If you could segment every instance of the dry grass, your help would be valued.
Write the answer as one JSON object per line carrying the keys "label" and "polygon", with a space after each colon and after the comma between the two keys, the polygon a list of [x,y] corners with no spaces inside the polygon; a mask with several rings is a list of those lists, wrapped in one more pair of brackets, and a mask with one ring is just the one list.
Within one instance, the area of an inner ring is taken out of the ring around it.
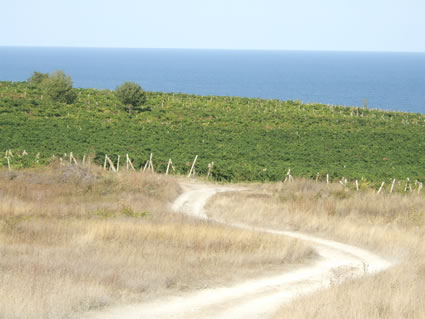
{"label": "dry grass", "polygon": [[0,318],[78,318],[83,311],[112,304],[138,301],[180,291],[201,288],[207,285],[219,285],[248,276],[259,275],[260,271],[282,269],[282,265],[299,262],[313,254],[311,248],[297,241],[267,234],[258,234],[194,220],[168,212],[170,202],[179,194],[180,190],[176,180],[148,174],[125,173],[117,175],[95,169],[82,169],[70,166],[65,168],[26,171],[16,173],[0,172]]}
{"label": "dry grass", "polygon": [[351,191],[340,185],[328,185],[306,180],[299,180],[293,183],[283,183],[246,186],[250,190],[243,193],[230,193],[217,195],[214,201],[210,202],[208,209],[209,214],[222,219],[281,229],[293,229],[335,238],[345,242],[368,248],[395,261],[397,265],[379,275],[345,283],[341,286],[319,292],[311,296],[304,297],[282,308],[275,319],[292,318],[298,319],[319,318],[425,318],[425,296],[423,288],[425,281],[425,196],[415,194],[377,194],[371,191],[359,192]]}
{"label": "dry grass", "polygon": [[297,299],[289,305],[284,307],[276,314],[275,319],[287,319],[291,318],[314,319],[342,318],[347,319],[370,318],[394,319],[407,318],[421,319],[425,318],[425,292],[423,288],[425,284],[425,265],[423,257],[419,260],[412,258],[404,263],[376,276],[363,278],[349,282],[315,294]]}

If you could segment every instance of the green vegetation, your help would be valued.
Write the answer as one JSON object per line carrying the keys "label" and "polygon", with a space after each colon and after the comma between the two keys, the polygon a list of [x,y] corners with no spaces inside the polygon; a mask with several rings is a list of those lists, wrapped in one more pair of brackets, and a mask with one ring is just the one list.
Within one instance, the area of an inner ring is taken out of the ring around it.
{"label": "green vegetation", "polygon": [[146,95],[144,91],[138,83],[132,82],[124,82],[121,86],[116,87],[116,94],[118,98],[127,108],[130,114],[133,110],[140,111],[142,105],[146,103]]}
{"label": "green vegetation", "polygon": [[32,76],[28,79],[28,84],[33,85],[31,86],[36,86],[41,85],[41,84],[44,80],[48,79],[49,75],[50,74],[46,73],[36,72],[38,71],[34,72]]}
{"label": "green vegetation", "polygon": [[[44,89],[24,83],[0,82],[0,151],[11,149],[14,157],[10,159],[13,167],[22,167],[40,165],[50,162],[53,154],[58,157],[70,152],[81,159],[84,154],[93,156],[97,163],[102,164],[106,153],[115,161],[120,154],[122,160],[127,152],[137,169],[144,164],[152,151],[155,171],[164,172],[170,157],[179,173],[186,173],[195,155],[200,155],[196,166],[197,174],[207,174],[209,162],[214,161],[213,177],[217,180],[235,181],[248,180],[281,180],[290,167],[294,176],[316,177],[318,172],[322,180],[328,172],[331,179],[341,178],[360,179],[377,184],[392,178],[425,181],[425,115],[315,104],[304,104],[292,101],[266,100],[231,97],[221,97],[145,92],[147,100],[144,107],[145,112],[129,113],[123,110],[123,105],[114,92],[109,90],[71,89],[77,96],[73,105],[41,98]],[[7,166],[7,160],[1,156],[0,165]],[[25,149],[28,155],[19,157]]]}
{"label": "green vegetation", "polygon": [[59,70],[54,72],[43,79],[43,74],[39,75],[34,74],[31,80],[35,77],[41,79],[40,85],[44,88],[47,95],[52,101],[56,102],[60,102],[70,104],[74,102],[76,98],[76,94],[72,87],[73,83],[71,77],[66,75],[63,71]]}

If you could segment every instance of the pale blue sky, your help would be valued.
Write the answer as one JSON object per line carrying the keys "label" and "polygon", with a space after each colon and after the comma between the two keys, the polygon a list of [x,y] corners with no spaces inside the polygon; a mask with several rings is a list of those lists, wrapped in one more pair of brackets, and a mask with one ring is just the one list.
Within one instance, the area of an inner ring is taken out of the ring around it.
{"label": "pale blue sky", "polygon": [[0,0],[0,46],[18,46],[127,47],[152,48],[194,48],[239,49],[303,50],[373,51],[396,51],[425,52],[425,0],[229,0],[72,0]]}

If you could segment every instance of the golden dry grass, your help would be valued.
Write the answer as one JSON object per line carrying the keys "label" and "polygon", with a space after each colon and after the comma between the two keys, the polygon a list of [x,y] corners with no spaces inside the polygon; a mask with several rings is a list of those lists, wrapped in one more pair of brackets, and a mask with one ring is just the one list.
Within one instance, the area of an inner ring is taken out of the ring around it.
{"label": "golden dry grass", "polygon": [[11,172],[0,171],[0,318],[78,318],[82,312],[95,308],[120,303],[134,302],[181,291],[201,288],[207,285],[220,285],[245,277],[258,275],[265,271],[275,271],[285,265],[302,261],[313,254],[311,248],[297,241],[268,234],[259,234],[195,220],[168,212],[169,204],[181,191],[175,179],[149,174],[129,173],[115,174],[103,172],[95,168],[89,169],[70,166],[64,168]]}
{"label": "golden dry grass", "polygon": [[285,183],[254,185],[246,186],[249,190],[243,193],[218,194],[208,207],[208,213],[218,218],[279,229],[292,229],[335,238],[345,242],[368,248],[396,262],[396,266],[378,275],[347,282],[329,289],[299,299],[289,305],[284,306],[274,319],[341,318],[425,318],[425,294],[423,288],[425,281],[425,197],[420,194],[377,194],[373,191],[355,192],[336,184],[328,185],[307,180],[299,180],[293,183]]}

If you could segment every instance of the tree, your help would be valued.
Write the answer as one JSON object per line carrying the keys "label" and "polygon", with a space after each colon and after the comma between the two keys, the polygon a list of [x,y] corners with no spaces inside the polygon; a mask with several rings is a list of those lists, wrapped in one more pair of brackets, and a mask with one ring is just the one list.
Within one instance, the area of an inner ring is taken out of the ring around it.
{"label": "tree", "polygon": [[145,92],[140,85],[134,82],[124,82],[121,86],[117,86],[116,90],[116,94],[119,99],[126,107],[129,113],[131,113],[133,109],[138,111],[142,105],[146,103],[146,96]]}
{"label": "tree", "polygon": [[41,84],[44,80],[48,78],[48,73],[44,73],[35,71],[32,75],[27,81],[30,85],[37,86]]}
{"label": "tree", "polygon": [[63,70],[59,70],[49,74],[48,78],[43,80],[41,84],[44,88],[48,97],[56,102],[63,102],[68,104],[72,104],[75,100],[77,96],[72,87],[73,83],[71,77],[65,74]]}

